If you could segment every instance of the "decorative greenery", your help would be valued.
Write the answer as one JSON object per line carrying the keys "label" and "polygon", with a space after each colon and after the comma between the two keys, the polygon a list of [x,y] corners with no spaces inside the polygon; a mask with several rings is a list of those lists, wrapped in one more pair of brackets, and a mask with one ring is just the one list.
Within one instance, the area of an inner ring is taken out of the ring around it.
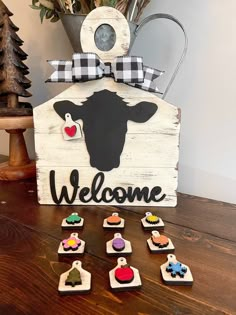
{"label": "decorative greenery", "polygon": [[133,0],[135,1],[129,0],[32,0],[31,8],[39,11],[41,22],[43,22],[44,18],[48,19],[52,22],[57,22],[60,18],[60,13],[79,14],[87,14],[91,11],[96,7],[105,6],[110,6],[115,8],[125,15],[129,20],[128,13],[130,11],[132,12],[132,16],[131,20],[132,20],[134,11],[136,13],[135,22],[137,22],[144,9],[149,3],[152,0]]}
{"label": "decorative greenery", "polygon": [[60,12],[60,8],[58,5],[57,1],[51,0],[32,0],[32,5],[29,6],[32,7],[30,8],[41,11],[39,13],[41,21],[42,22],[43,22],[44,18],[49,19],[50,19],[51,22],[56,22],[59,20],[59,16],[58,13]]}

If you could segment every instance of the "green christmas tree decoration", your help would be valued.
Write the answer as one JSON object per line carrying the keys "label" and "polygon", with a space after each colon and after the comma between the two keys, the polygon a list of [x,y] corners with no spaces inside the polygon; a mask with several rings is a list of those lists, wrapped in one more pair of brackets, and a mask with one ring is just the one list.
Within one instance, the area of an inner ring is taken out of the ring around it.
{"label": "green christmas tree decoration", "polygon": [[77,285],[81,285],[82,283],[80,273],[78,269],[74,268],[69,272],[69,274],[66,280],[65,284],[74,287]]}

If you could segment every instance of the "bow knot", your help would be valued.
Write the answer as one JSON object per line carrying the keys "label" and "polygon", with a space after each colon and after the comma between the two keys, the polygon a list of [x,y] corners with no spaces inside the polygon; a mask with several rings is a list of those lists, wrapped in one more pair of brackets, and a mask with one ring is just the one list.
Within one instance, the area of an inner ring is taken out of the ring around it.
{"label": "bow knot", "polygon": [[82,82],[99,79],[103,77],[113,77],[116,82],[124,83],[145,90],[152,92],[160,92],[153,81],[154,80],[164,73],[163,72],[143,65],[142,57],[128,56],[117,57],[112,63],[106,62],[104,63],[95,53],[74,53],[71,61],[48,61],[55,69],[55,71],[46,82]]}
{"label": "bow knot", "polygon": [[107,77],[111,77],[112,75],[112,66],[111,62],[105,62],[104,65],[105,65],[104,70],[104,76]]}

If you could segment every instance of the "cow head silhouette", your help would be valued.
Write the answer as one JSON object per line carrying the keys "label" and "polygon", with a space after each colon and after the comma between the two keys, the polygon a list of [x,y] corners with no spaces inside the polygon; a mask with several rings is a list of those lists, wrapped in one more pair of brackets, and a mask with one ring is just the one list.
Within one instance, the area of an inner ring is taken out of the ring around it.
{"label": "cow head silhouette", "polygon": [[107,90],[103,90],[99,92],[96,92],[84,102],[82,106],[78,106],[71,102],[66,100],[57,102],[54,105],[54,109],[61,118],[65,120],[65,114],[70,113],[73,120],[75,121],[81,119],[83,120],[83,128],[87,149],[90,156],[90,162],[91,166],[96,168],[101,171],[109,171],[120,166],[120,156],[123,150],[127,129],[127,124],[128,120],[139,123],[143,123],[149,120],[154,115],[158,108],[156,104],[148,102],[141,102],[134,106],[127,106],[126,102],[114,92]]}

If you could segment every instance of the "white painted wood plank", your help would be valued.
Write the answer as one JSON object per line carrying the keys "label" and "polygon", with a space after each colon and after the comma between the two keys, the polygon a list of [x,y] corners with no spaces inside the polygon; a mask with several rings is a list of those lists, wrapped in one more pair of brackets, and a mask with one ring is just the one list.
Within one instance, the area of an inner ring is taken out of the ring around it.
{"label": "white painted wood plank", "polygon": [[[96,92],[100,91],[104,89],[107,89],[113,92],[118,92],[119,96],[125,99],[142,99],[150,101],[152,98],[154,102],[158,102],[158,104],[162,106],[164,105],[168,107],[177,108],[176,106],[172,105],[161,99],[158,96],[146,91],[137,88],[131,87],[126,84],[120,83],[115,82],[113,78],[108,78],[104,77],[104,78],[81,83],[76,83],[72,85],[67,89],[62,92],[53,98],[52,100],[59,99],[76,99],[76,98],[85,100]],[[43,107],[48,105],[51,100],[44,103],[39,106],[34,108],[35,111],[41,111]],[[54,83],[47,83],[50,84],[56,84]]]}
{"label": "white painted wood plank", "polygon": [[[178,173],[176,169],[172,168],[161,168],[155,169],[151,168],[141,169],[143,168],[129,169],[123,169],[115,169],[110,172],[105,172],[105,180],[103,186],[113,188],[121,186],[125,189],[130,186],[134,188],[147,186],[151,189],[155,186],[161,186],[162,190],[162,193],[166,194],[166,198],[160,202],[151,202],[147,204],[143,201],[135,201],[131,204],[128,202],[121,204],[115,202],[109,203],[113,205],[154,206],[175,206],[176,204],[177,175]],[[73,190],[69,182],[70,173],[74,168],[68,167],[54,167],[41,167],[37,169],[38,195],[40,204],[54,204],[50,194],[49,175],[50,170],[55,170],[56,174],[55,176],[56,180],[56,189],[58,196],[61,191],[62,185],[67,185],[69,196],[71,196]],[[94,176],[99,172],[95,169],[90,167],[75,167],[74,169],[78,169],[80,181],[79,182],[80,188],[85,187],[90,187]],[[82,204],[77,198],[73,204],[77,205]],[[97,204],[93,200],[88,204],[93,205]],[[98,205],[106,205],[106,203],[102,202]],[[64,201],[62,204],[66,204]]]}
{"label": "white painted wood plank", "polygon": [[[128,122],[128,133],[144,133],[148,134],[159,133],[169,133],[167,134],[179,133],[180,124],[179,121],[179,113],[178,108],[169,104],[150,93],[134,88],[132,88],[124,84],[116,83],[113,79],[107,78],[95,81],[83,83],[74,85],[53,99],[34,109],[34,119],[35,133],[61,133],[61,128],[65,121],[59,117],[53,109],[53,105],[56,101],[65,100],[69,100],[73,102],[77,105],[81,105],[85,100],[95,92],[99,91],[102,89],[108,89],[115,92],[127,102],[129,106],[133,106],[142,101],[148,101],[157,104],[158,109],[155,115],[148,121],[144,124],[140,123],[135,123],[131,121]],[[80,121],[81,125],[82,121]]]}
{"label": "white painted wood plank", "polygon": [[[141,133],[150,134],[162,133],[169,134],[174,134],[179,133],[179,129],[180,127],[177,116],[178,114],[177,110],[175,111],[171,111],[166,108],[159,108],[155,115],[148,121],[145,123],[136,123],[128,120],[128,129],[127,134],[137,134]],[[34,121],[36,122],[34,126],[35,130],[35,133],[46,134],[61,134],[61,127],[65,124],[64,120],[60,118],[54,110],[53,105],[56,101],[52,101],[47,110],[42,111],[39,113],[35,114]],[[83,121],[79,119],[79,123],[83,126]],[[137,98],[137,104],[139,101]],[[47,119],[44,118],[47,117]]]}
{"label": "white painted wood plank", "polygon": [[[172,135],[155,134],[157,135],[149,134],[148,136],[144,134],[133,135],[127,134],[123,151],[120,160],[120,168],[128,168],[143,167],[152,165],[153,168],[160,167],[176,167],[177,162],[178,160],[179,150],[177,146],[178,140],[178,134]],[[44,166],[90,166],[90,158],[84,139],[77,139],[70,141],[64,141],[62,134],[53,134],[49,135],[35,134],[35,144],[39,167]]]}

